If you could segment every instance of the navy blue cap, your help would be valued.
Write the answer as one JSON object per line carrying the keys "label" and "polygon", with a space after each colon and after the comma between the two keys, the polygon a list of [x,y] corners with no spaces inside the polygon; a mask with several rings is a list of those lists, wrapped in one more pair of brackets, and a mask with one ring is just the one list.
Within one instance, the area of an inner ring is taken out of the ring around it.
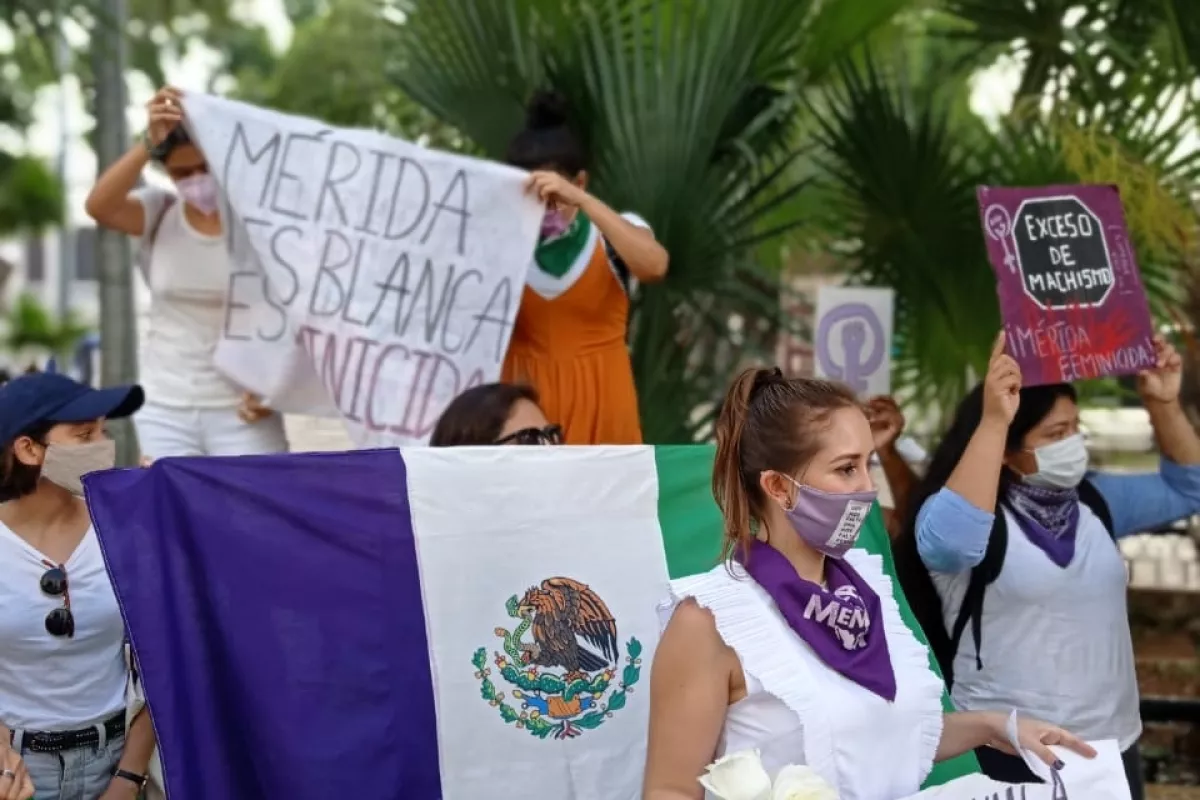
{"label": "navy blue cap", "polygon": [[102,389],[95,389],[61,374],[43,372],[19,376],[0,387],[0,445],[7,445],[28,429],[40,423],[81,423],[103,418],[120,418],[130,416],[141,407],[145,399],[143,389],[137,385]]}

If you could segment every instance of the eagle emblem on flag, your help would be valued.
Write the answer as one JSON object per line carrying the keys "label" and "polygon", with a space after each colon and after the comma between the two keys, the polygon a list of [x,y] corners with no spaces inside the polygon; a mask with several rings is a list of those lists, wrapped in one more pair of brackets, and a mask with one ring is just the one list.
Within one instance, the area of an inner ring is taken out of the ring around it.
{"label": "eagle emblem on flag", "polygon": [[640,677],[642,645],[635,637],[629,640],[621,657],[616,619],[599,595],[585,584],[569,577],[551,577],[528,589],[522,596],[512,595],[504,605],[509,618],[517,621],[514,628],[496,627],[493,632],[501,641],[500,649],[493,652],[492,662],[500,678],[510,686],[512,705],[504,692],[498,691],[485,647],[476,650],[472,659],[476,679],[480,680],[482,698],[498,710],[503,720],[539,738],[571,739],[599,726],[624,706]]}

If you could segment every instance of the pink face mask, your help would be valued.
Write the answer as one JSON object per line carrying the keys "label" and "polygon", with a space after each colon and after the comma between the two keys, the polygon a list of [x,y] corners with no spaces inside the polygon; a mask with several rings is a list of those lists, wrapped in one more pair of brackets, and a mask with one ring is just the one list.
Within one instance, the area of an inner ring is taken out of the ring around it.
{"label": "pink face mask", "polygon": [[210,215],[216,213],[219,207],[219,191],[215,180],[209,173],[201,173],[176,181],[176,187],[183,201],[205,215]]}
{"label": "pink face mask", "polygon": [[566,219],[562,212],[557,209],[547,209],[542,220],[540,234],[541,240],[545,241],[556,238],[563,235],[568,229],[570,225],[570,221]]}

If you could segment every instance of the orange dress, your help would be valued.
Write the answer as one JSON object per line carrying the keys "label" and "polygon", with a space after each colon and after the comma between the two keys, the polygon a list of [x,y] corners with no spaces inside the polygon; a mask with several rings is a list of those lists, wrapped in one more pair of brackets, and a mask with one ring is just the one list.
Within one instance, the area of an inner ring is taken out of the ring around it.
{"label": "orange dress", "polygon": [[[590,231],[560,276],[547,271],[534,259],[501,375],[505,382],[531,384],[539,393],[542,409],[551,422],[562,425],[566,444],[640,444],[642,439],[635,386],[626,340],[630,299],[606,253],[605,245],[596,228],[584,219]],[[630,214],[630,221],[641,222]]]}

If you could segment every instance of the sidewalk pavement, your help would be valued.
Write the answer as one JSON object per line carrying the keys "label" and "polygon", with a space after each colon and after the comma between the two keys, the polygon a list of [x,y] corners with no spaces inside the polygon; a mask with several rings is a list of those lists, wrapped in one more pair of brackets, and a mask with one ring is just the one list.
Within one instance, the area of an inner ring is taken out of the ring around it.
{"label": "sidewalk pavement", "polygon": [[291,451],[295,453],[326,451],[341,451],[353,449],[353,444],[341,420],[297,415],[285,415],[285,427]]}

